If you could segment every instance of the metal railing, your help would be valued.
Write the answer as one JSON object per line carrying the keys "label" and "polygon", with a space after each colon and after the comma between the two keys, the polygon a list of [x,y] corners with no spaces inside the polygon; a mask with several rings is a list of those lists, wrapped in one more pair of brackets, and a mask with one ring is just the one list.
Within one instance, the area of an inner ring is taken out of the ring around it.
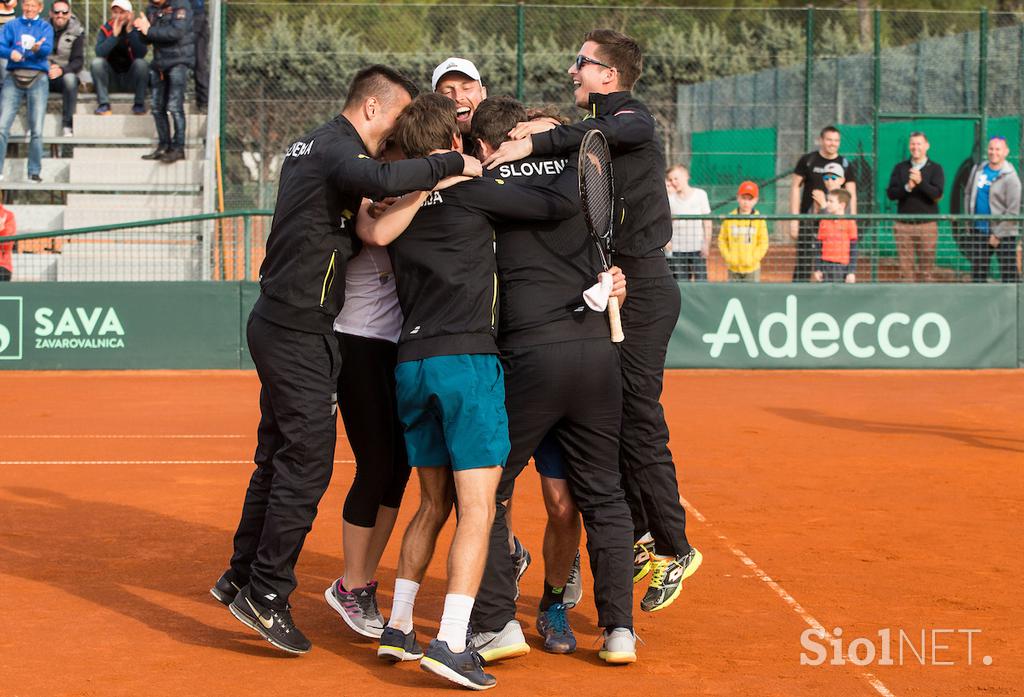
{"label": "metal railing", "polygon": [[[1024,216],[904,215],[867,214],[854,216],[717,214],[674,216],[674,239],[683,246],[666,253],[682,282],[682,264],[702,266],[707,281],[716,282],[730,279],[730,259],[739,259],[746,268],[754,255],[761,282],[790,282],[796,277],[813,276],[830,253],[845,246],[822,241],[831,233],[821,225],[823,221],[850,220],[857,226],[855,282],[961,282],[1020,278],[1019,232],[1024,226]],[[251,209],[22,234],[0,239],[1,244],[15,247],[13,281],[114,281],[257,280],[273,210]],[[1005,236],[997,247],[992,247],[989,234],[980,230],[986,224]],[[752,221],[764,221],[763,239],[759,239]],[[738,221],[728,226],[722,242],[724,221]],[[684,249],[695,249],[683,258]],[[709,241],[702,250],[705,233]]]}
{"label": "metal railing", "polygon": [[[1020,232],[1024,226],[1024,216],[863,214],[846,216],[778,214],[745,216],[733,213],[710,215],[674,215],[674,240],[682,240],[687,251],[695,248],[699,239],[708,234],[708,246],[683,257],[677,248],[666,252],[678,280],[732,281],[756,260],[758,282],[815,281],[816,271],[833,270],[829,258],[843,258],[846,246],[830,222],[823,229],[822,222],[849,220],[856,226],[855,266],[847,271],[855,276],[849,282],[980,282],[994,280],[1017,282],[1020,277]],[[993,230],[1004,236],[996,247],[991,244]],[[704,274],[692,274],[692,262],[704,269]],[[754,221],[763,221],[764,228],[750,224]],[[705,222],[710,223],[710,234],[706,232]],[[724,227],[727,220],[735,222]]]}
{"label": "metal railing", "polygon": [[142,281],[257,280],[273,210],[251,209],[216,213],[191,215],[22,234],[0,238],[0,244],[13,245],[13,281]]}

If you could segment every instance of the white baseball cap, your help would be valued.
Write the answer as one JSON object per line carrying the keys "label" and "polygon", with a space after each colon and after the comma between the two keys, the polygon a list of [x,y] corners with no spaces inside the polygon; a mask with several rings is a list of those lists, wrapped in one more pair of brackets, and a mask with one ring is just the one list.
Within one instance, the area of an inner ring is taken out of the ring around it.
{"label": "white baseball cap", "polygon": [[482,80],[480,74],[474,63],[466,59],[455,57],[450,57],[437,66],[433,72],[432,79],[432,89],[436,89],[438,81],[446,74],[450,72],[458,72],[466,75],[472,79],[478,81]]}
{"label": "white baseball cap", "polygon": [[132,12],[132,6],[130,0],[113,0],[111,3],[111,7],[117,7],[127,12]]}

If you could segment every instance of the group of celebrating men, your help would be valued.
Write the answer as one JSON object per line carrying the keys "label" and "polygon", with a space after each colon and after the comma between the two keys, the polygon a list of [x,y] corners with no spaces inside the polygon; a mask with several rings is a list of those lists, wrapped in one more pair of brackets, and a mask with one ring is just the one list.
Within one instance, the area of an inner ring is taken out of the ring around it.
{"label": "group of celebrating men", "polygon": [[[306,653],[312,645],[292,620],[288,599],[296,586],[294,566],[332,472],[339,406],[356,459],[356,476],[344,507],[344,572],[324,594],[352,631],[379,640],[377,656],[392,662],[418,660],[422,669],[474,690],[497,685],[482,666],[530,651],[515,615],[518,583],[531,557],[510,529],[514,481],[533,455],[541,480],[548,519],[544,537],[544,590],[536,623],[547,651],[567,654],[577,648],[567,613],[580,600],[580,517],[585,530],[604,660],[613,664],[636,661],[632,584],[652,575],[640,608],[653,612],[671,605],[702,557],[689,543],[660,399],[666,351],[681,302],[662,250],[672,234],[663,174],[665,160],[652,115],[630,92],[642,70],[642,55],[633,38],[605,28],[590,32],[569,69],[576,106],[589,112],[577,125],[505,97],[490,97],[473,63],[454,57],[436,67],[430,93],[421,95],[410,80],[386,66],[369,66],[355,75],[341,114],[290,145],[281,172],[278,199],[260,280],[261,294],[248,321],[248,344],[261,381],[258,444],[229,568],[210,591],[237,618],[284,652]],[[580,211],[575,151],[591,128],[603,131],[612,151],[616,195],[613,267],[604,273]],[[412,626],[415,600],[439,535],[454,506],[458,517],[447,565],[447,590],[438,635],[423,649]],[[402,538],[391,613],[386,623],[377,605],[374,576],[396,519],[411,465],[418,472],[420,503]],[[625,342],[613,345],[603,310],[610,294],[621,299]]]}

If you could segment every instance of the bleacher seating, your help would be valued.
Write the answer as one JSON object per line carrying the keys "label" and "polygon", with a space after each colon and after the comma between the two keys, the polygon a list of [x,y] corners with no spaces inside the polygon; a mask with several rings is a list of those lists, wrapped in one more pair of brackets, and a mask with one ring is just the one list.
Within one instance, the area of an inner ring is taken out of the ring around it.
{"label": "bleacher seating", "polygon": [[[141,160],[141,156],[157,146],[152,115],[131,115],[131,95],[112,94],[113,115],[95,116],[95,94],[79,94],[73,137],[61,137],[59,95],[52,95],[44,124],[44,154],[40,184],[27,179],[24,147],[17,157],[8,157],[3,168],[6,206],[16,215],[18,234],[172,217],[203,212],[203,188],[207,165],[204,151],[206,115],[187,113],[186,159],[172,164]],[[166,228],[59,239],[48,238],[21,242],[14,256],[14,280],[187,280],[200,278],[202,223],[171,230]],[[28,142],[24,107],[10,134],[11,144]]]}

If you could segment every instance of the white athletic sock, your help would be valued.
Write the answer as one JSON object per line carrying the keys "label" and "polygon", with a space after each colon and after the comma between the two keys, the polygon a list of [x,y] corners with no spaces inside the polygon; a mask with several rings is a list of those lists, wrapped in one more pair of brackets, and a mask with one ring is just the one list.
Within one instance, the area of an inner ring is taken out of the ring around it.
{"label": "white athletic sock", "polygon": [[391,616],[388,622],[388,626],[399,630],[406,634],[413,630],[413,608],[420,584],[410,580],[396,577],[394,597]]}
{"label": "white athletic sock", "polygon": [[460,653],[466,649],[466,635],[474,602],[474,597],[458,594],[446,594],[445,602],[437,639],[446,642],[450,650],[455,653]]}

